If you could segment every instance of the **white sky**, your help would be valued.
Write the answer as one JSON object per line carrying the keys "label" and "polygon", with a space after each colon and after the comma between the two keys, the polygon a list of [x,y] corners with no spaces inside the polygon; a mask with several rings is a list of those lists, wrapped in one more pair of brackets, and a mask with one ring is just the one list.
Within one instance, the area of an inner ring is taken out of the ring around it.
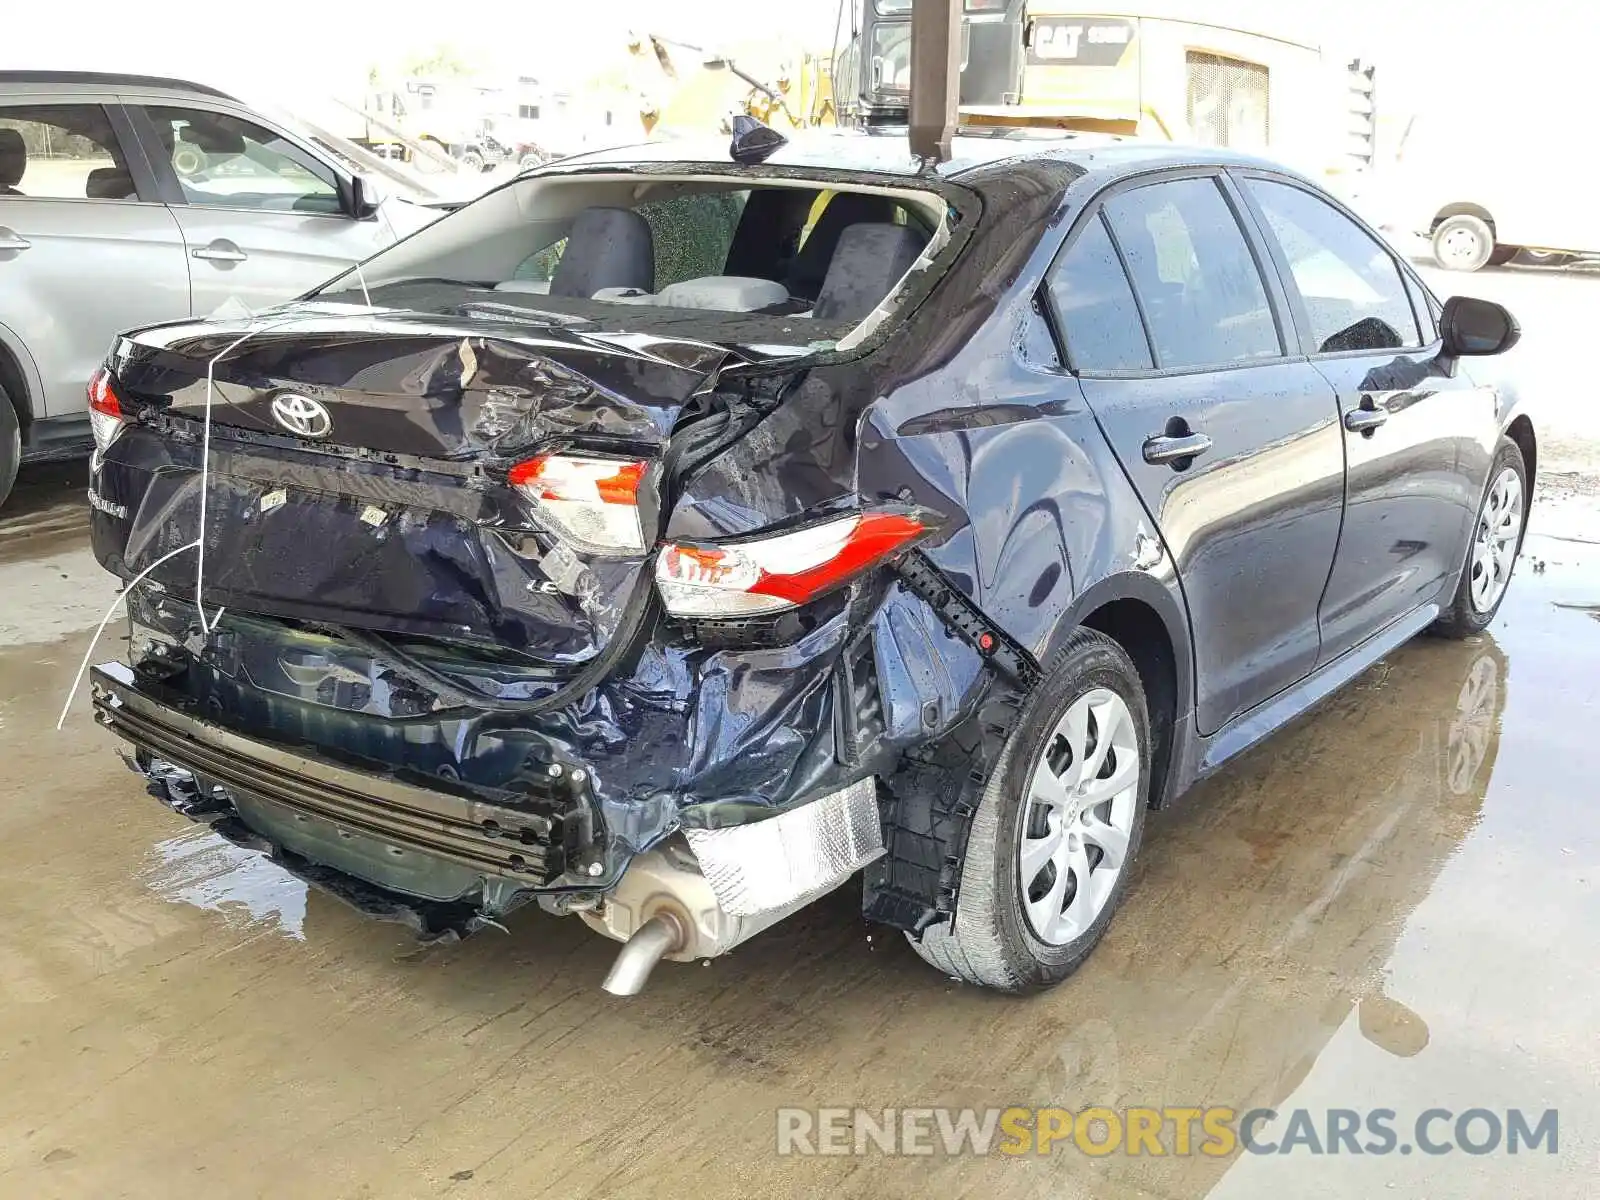
{"label": "white sky", "polygon": [[[297,94],[359,88],[373,63],[398,64],[444,45],[493,73],[571,81],[623,66],[627,30],[642,29],[698,44],[727,45],[773,37],[789,47],[827,48],[839,0],[454,0],[430,5],[414,0],[274,0],[268,3],[224,3],[217,0],[61,0],[7,0],[0,41],[0,67],[116,69],[183,76],[293,108]],[[1586,136],[1600,103],[1593,76],[1600,67],[1600,5],[1588,0],[1525,0],[1489,5],[1476,0],[1276,0],[1277,11],[1299,13],[1322,32],[1325,47],[1379,64],[1380,106],[1409,112],[1420,108],[1447,116],[1467,111],[1536,109],[1537,119]],[[1219,15],[1244,0],[1213,0]],[[1085,0],[1085,13],[1119,7]],[[1189,0],[1194,11],[1206,11],[1208,0]]]}

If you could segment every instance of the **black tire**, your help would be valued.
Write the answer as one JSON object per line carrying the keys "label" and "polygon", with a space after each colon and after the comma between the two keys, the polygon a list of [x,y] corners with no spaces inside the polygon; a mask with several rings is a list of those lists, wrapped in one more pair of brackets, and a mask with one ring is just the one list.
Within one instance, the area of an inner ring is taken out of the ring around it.
{"label": "black tire", "polygon": [[[953,921],[934,926],[911,943],[922,958],[951,977],[1008,992],[1020,993],[1051,987],[1071,975],[1086,959],[1105,932],[1126,891],[1142,835],[1151,787],[1149,720],[1142,686],[1134,663],[1116,642],[1095,630],[1077,629],[1051,665],[1045,680],[1027,701],[990,777],[973,818]],[[1080,935],[1060,945],[1039,939],[1022,905],[1018,852],[1031,806],[1022,803],[1033,768],[1043,759],[1058,722],[1074,702],[1100,687],[1116,693],[1127,706],[1138,742],[1139,769],[1125,859],[1100,912]]]}
{"label": "black tire", "polygon": [[1522,248],[1515,246],[1496,244],[1487,261],[1488,266],[1501,266],[1509,263],[1518,256]]}
{"label": "black tire", "polygon": [[[1458,585],[1450,606],[1429,629],[1436,635],[1459,639],[1483,632],[1492,621],[1508,589],[1515,564],[1520,555],[1531,504],[1530,482],[1520,448],[1510,438],[1502,436],[1493,459],[1484,492],[1469,537]],[[1479,609],[1471,593],[1474,570],[1473,551],[1495,481],[1508,468],[1516,473],[1521,490],[1521,526],[1517,533],[1516,550],[1505,572],[1505,583],[1487,609]]]}
{"label": "black tire", "polygon": [[1494,232],[1487,222],[1469,214],[1457,214],[1442,219],[1433,232],[1431,242],[1434,256],[1439,265],[1445,269],[1474,272],[1488,264],[1495,250]]}
{"label": "black tire", "polygon": [[20,464],[21,454],[20,423],[16,410],[5,390],[0,387],[0,506],[4,505],[14,484]]}

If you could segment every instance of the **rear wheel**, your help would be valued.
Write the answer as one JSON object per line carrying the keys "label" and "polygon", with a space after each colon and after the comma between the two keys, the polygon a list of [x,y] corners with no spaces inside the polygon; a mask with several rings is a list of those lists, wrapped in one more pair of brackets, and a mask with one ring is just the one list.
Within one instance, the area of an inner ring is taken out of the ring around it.
{"label": "rear wheel", "polygon": [[5,390],[0,387],[0,505],[4,504],[14,484],[20,463],[21,455],[20,424],[16,410]]}
{"label": "rear wheel", "polygon": [[1495,250],[1494,233],[1487,222],[1471,214],[1458,214],[1442,219],[1432,233],[1432,247],[1435,259],[1443,268],[1462,271],[1475,271],[1488,264]]}
{"label": "rear wheel", "polygon": [[1104,933],[1122,899],[1142,834],[1150,782],[1150,735],[1145,699],[1135,666],[1120,646],[1095,630],[1076,631],[1044,681],[1028,701],[992,773],[973,819],[953,923],[937,924],[912,943],[921,958],[953,977],[1010,992],[1036,990],[1062,981],[1085,960]]}
{"label": "rear wheel", "polygon": [[1459,638],[1482,632],[1491,623],[1503,599],[1520,550],[1529,503],[1529,483],[1520,448],[1508,438],[1502,436],[1489,475],[1489,480],[1472,533],[1467,562],[1450,607],[1431,628],[1441,635]]}

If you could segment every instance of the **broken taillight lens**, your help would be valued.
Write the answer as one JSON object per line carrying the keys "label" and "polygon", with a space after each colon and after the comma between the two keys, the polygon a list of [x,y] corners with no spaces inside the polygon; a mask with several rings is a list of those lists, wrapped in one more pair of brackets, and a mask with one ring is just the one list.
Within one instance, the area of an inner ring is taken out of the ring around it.
{"label": "broken taillight lens", "polygon": [[115,389],[114,380],[109,370],[102,366],[91,377],[87,386],[87,398],[91,428],[97,454],[103,454],[125,427],[125,415]]}
{"label": "broken taillight lens", "polygon": [[688,617],[739,617],[768,614],[800,606],[843,584],[881,562],[923,534],[928,528],[917,516],[899,513],[864,513],[836,519],[781,534],[729,544],[705,545],[666,544],[657,559],[656,574],[658,589],[669,614]]}
{"label": "broken taillight lens", "polygon": [[638,491],[649,465],[644,461],[608,459],[577,455],[543,455],[514,465],[508,473],[508,480],[552,529],[581,550],[599,554],[639,554],[645,549],[638,507]]}

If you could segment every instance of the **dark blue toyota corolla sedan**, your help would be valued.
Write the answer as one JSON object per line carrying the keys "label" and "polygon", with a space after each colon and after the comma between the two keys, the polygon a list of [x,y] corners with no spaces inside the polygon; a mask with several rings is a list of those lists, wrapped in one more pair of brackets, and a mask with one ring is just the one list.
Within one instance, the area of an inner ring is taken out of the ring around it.
{"label": "dark blue toyota corolla sedan", "polygon": [[1533,424],[1483,364],[1519,337],[1509,313],[1481,299],[1437,300],[1393,250],[1317,186],[1272,164],[1222,152],[1099,140],[957,139],[955,158],[936,169],[907,160],[901,137],[838,134],[794,142],[765,156],[663,144],[570,160],[522,175],[292,304],[248,316],[156,326],[121,337],[89,389],[97,432],[91,516],[98,559],[129,583],[130,657],[94,669],[95,708],[170,804],[374,914],[410,922],[424,937],[465,934],[532,900],[626,943],[605,986],[635,992],[657,960],[717,956],[863,871],[863,910],[948,974],[1013,992],[1057,983],[1087,957],[1125,895],[1148,808],[1160,806],[1418,633],[1473,634],[1494,618],[1520,548],[1537,454]]}

